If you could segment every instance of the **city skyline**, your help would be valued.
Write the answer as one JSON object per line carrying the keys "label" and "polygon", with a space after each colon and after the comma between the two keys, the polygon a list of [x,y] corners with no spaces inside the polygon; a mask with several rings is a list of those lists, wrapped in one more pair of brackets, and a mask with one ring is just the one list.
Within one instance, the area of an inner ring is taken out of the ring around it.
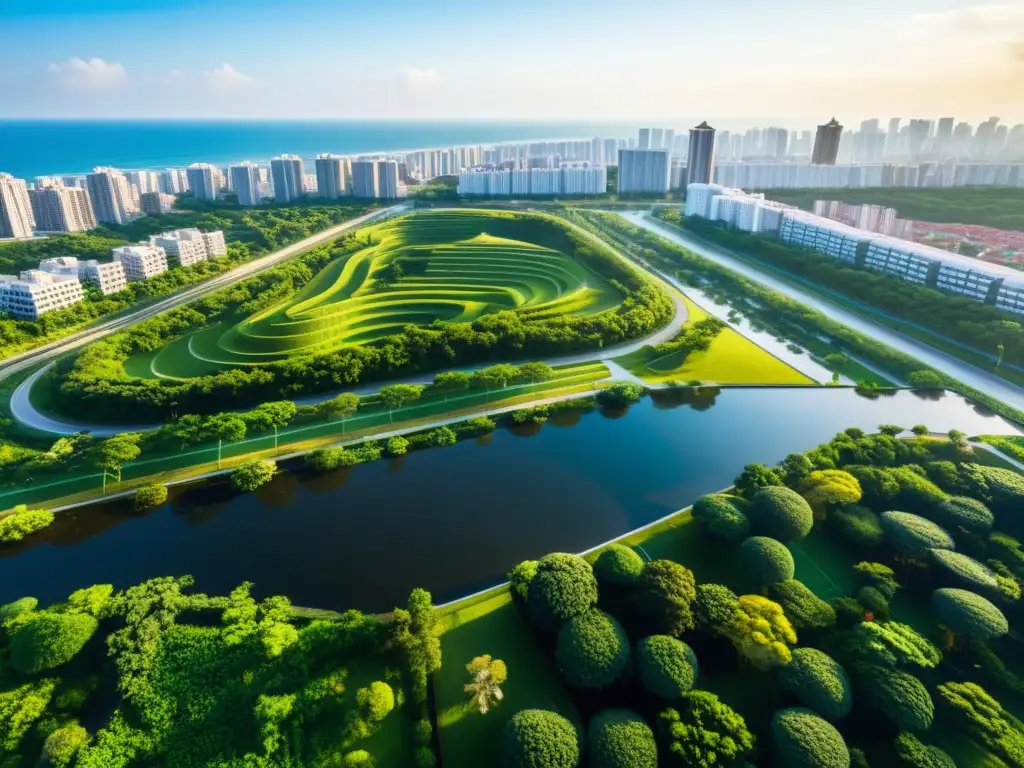
{"label": "city skyline", "polygon": [[[41,7],[0,5],[0,117],[193,117],[591,119],[672,119],[675,115],[701,113],[718,122],[738,118],[808,121],[833,112],[844,125],[875,115],[956,114],[973,123],[998,113],[1006,122],[1024,120],[1024,0],[984,3],[961,0],[864,0],[856,14],[804,0],[785,0],[770,7],[738,0],[732,14],[660,0],[596,5],[579,1],[475,4],[454,0],[427,5],[391,0],[364,7],[303,0],[281,7],[242,5],[236,0],[145,2],[129,10],[111,0],[55,1]],[[520,55],[495,56],[496,45],[509,40],[509,24],[526,23],[543,15],[546,29],[564,24],[571,34],[532,34]],[[282,37],[313,43],[320,29],[333,27],[345,33],[343,47],[299,45],[296,53],[280,55]],[[679,64],[679,35],[684,33],[687,61],[714,59],[720,64],[690,78]],[[786,83],[785,117],[769,118],[780,111],[774,80]],[[359,27],[386,29],[387,35],[359,35]],[[749,77],[749,63],[756,62],[757,78]],[[743,51],[732,64],[728,51]]]}

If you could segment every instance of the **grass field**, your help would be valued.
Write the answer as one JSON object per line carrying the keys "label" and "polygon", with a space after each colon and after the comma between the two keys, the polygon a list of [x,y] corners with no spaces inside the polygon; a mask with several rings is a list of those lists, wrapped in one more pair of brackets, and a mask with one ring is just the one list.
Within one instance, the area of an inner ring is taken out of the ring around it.
{"label": "grass field", "polygon": [[[756,384],[811,385],[815,383],[809,378],[730,328],[724,328],[707,350],[686,354],[683,350],[662,354],[650,346],[616,359],[617,363],[648,383],[686,382],[698,380],[705,383],[728,384]],[[706,318],[707,314],[690,300],[684,297],[688,313],[687,326]]]}
{"label": "grass field", "polygon": [[[296,355],[321,354],[351,345],[370,343],[414,325],[472,321],[495,311],[514,310],[533,320],[594,314],[618,306],[624,297],[620,290],[568,254],[534,241],[529,219],[493,211],[462,210],[421,212],[359,231],[365,247],[331,263],[301,290],[271,307],[248,316],[241,315],[179,338],[157,350],[131,357],[124,363],[128,375],[145,378],[181,379],[210,374],[227,368],[264,364]],[[401,268],[401,276],[394,277],[395,265]]]}

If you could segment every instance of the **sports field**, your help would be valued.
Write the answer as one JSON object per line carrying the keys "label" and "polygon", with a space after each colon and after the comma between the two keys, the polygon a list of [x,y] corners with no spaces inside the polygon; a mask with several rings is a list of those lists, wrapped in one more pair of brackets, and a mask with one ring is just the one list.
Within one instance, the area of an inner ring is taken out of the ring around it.
{"label": "sports field", "polygon": [[128,375],[145,378],[181,379],[209,374],[223,369],[274,362],[294,355],[323,354],[345,346],[370,343],[402,331],[406,326],[473,321],[488,313],[511,309],[532,320],[594,314],[620,305],[624,294],[571,255],[559,250],[552,234],[532,217],[489,211],[424,211],[359,231],[364,247],[331,263],[299,291],[271,307],[248,316],[241,314],[181,337],[159,349],[130,357],[125,364]]}

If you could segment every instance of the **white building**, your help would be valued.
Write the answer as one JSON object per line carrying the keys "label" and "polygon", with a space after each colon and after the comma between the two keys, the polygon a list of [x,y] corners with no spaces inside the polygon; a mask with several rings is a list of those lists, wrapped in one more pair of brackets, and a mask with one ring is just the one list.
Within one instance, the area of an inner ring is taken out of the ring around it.
{"label": "white building", "polygon": [[140,194],[140,206],[143,213],[151,215],[166,214],[172,212],[174,204],[176,201],[176,196],[156,191]]}
{"label": "white building", "polygon": [[187,267],[206,260],[226,255],[227,251],[222,231],[204,233],[195,228],[187,228],[156,235],[150,238],[150,244],[163,250],[169,261],[181,266]]}
{"label": "white building", "polygon": [[684,215],[720,221],[733,228],[752,233],[770,232],[778,233],[783,220],[783,215],[789,208],[765,199],[763,194],[749,194],[740,189],[727,188],[716,184],[692,183],[687,186]]}
{"label": "white building", "polygon": [[83,232],[97,227],[97,221],[87,192],[83,189],[58,186],[50,186],[29,190],[29,197],[36,224],[36,232]]}
{"label": "white building", "polygon": [[274,198],[277,203],[287,203],[302,197],[305,193],[304,187],[305,181],[304,165],[302,159],[294,155],[283,155],[272,160],[270,164]]}
{"label": "white building", "polygon": [[399,175],[398,162],[393,159],[382,159],[377,162],[377,187],[378,197],[382,199],[397,199],[400,195]]}
{"label": "white building", "polygon": [[378,198],[378,176],[375,159],[362,159],[352,160],[351,166],[352,176],[352,196],[359,198]]}
{"label": "white building", "polygon": [[221,175],[219,169],[209,163],[193,163],[186,170],[186,174],[189,188],[196,200],[206,200],[211,201],[216,200],[221,183]]}
{"label": "white building", "polygon": [[871,242],[872,234],[857,229],[845,224],[816,216],[802,211],[792,210],[784,214],[779,232],[780,240],[816,250],[852,264],[858,263],[858,257]]}
{"label": "white building", "polygon": [[664,194],[669,191],[671,169],[670,152],[662,149],[620,149],[618,155],[618,194]]}
{"label": "white building", "polygon": [[120,292],[128,286],[123,264],[117,261],[107,262],[102,262],[92,259],[78,262],[78,269],[79,279],[94,284],[105,295]]}
{"label": "white building", "polygon": [[229,175],[232,189],[237,195],[239,204],[246,206],[260,205],[263,201],[261,176],[259,167],[247,160],[238,165],[229,166]]}
{"label": "white building", "polygon": [[113,259],[123,265],[125,276],[129,282],[143,281],[167,271],[168,265],[166,253],[162,248],[149,244],[129,245],[112,249]]}
{"label": "white building", "polygon": [[84,296],[81,284],[76,276],[53,274],[39,270],[25,270],[19,277],[0,275],[0,310],[7,312],[14,316],[34,320],[46,313],[58,309],[62,309],[82,301]]}
{"label": "white building", "polygon": [[346,157],[329,154],[319,154],[315,161],[317,184],[317,192],[319,197],[327,199],[334,199],[347,195],[351,181],[351,161]]}
{"label": "white building", "polygon": [[11,175],[6,173],[0,173],[0,238],[27,238],[32,236],[35,226],[35,222],[26,184],[24,180],[15,178]]}
{"label": "white building", "polygon": [[607,185],[607,167],[583,161],[562,163],[560,168],[500,169],[477,168],[460,172],[458,191],[461,196],[577,196],[606,194]]}
{"label": "white building", "polygon": [[159,174],[152,171],[130,171],[125,173],[125,177],[130,184],[134,184],[137,188],[140,195],[146,193],[151,192],[160,191]]}
{"label": "white building", "polygon": [[174,195],[183,193],[189,190],[187,175],[183,170],[177,169],[167,169],[159,174],[158,185],[158,191],[166,194],[170,194]]}
{"label": "white building", "polygon": [[607,193],[607,170],[605,166],[593,164],[586,162],[577,162],[573,163],[563,163],[560,170],[561,176],[561,190],[560,194],[568,196],[585,196],[603,194]]}
{"label": "white building", "polygon": [[121,224],[129,222],[138,217],[140,213],[130,186],[122,172],[114,168],[97,167],[93,173],[86,176],[86,186],[97,222]]}

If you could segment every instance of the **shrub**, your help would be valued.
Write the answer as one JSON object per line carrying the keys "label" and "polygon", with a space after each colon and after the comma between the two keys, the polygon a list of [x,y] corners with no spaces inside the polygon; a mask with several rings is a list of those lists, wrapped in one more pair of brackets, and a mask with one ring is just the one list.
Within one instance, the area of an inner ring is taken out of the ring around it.
{"label": "shrub", "polygon": [[655,635],[643,639],[638,642],[636,650],[636,671],[642,685],[651,693],[669,701],[677,699],[692,688],[699,674],[699,667],[697,657],[688,645],[677,639],[664,635]]}
{"label": "shrub", "polygon": [[388,684],[380,681],[374,681],[369,686],[359,689],[356,693],[356,703],[363,712],[366,718],[372,722],[380,722],[394,709],[395,699],[393,691]]}
{"label": "shrub", "polygon": [[804,705],[828,720],[839,720],[849,714],[852,706],[852,693],[849,678],[841,665],[825,653],[813,648],[799,648],[792,650],[792,661],[779,671],[782,687],[797,696]]}
{"label": "shrub", "polygon": [[369,752],[362,750],[357,750],[349,752],[345,755],[342,761],[343,768],[376,768],[376,761]]}
{"label": "shrub", "polygon": [[624,709],[609,709],[599,713],[592,718],[588,726],[589,764],[592,768],[655,768],[658,764],[657,748],[653,733],[648,725],[639,715]]}
{"label": "shrub", "polygon": [[438,427],[430,433],[431,437],[431,444],[437,447],[454,445],[457,441],[457,435],[454,430],[448,427]]}
{"label": "shrub", "polygon": [[242,463],[231,474],[232,485],[238,490],[245,492],[251,492],[270,482],[276,472],[276,463],[269,460],[251,460]]}
{"label": "shrub", "polygon": [[542,630],[551,632],[555,631],[565,622],[584,613],[598,601],[597,583],[591,565],[582,558],[575,555],[563,553],[552,553],[538,560],[536,573],[530,583],[527,599],[529,613],[534,623]]}
{"label": "shrub", "polygon": [[865,608],[859,601],[852,597],[831,598],[828,602],[836,614],[836,622],[838,627],[842,629],[852,628],[864,620]]}
{"label": "shrub", "polygon": [[706,691],[696,690],[684,694],[676,708],[665,710],[659,717],[659,729],[666,746],[670,764],[682,768],[742,768],[754,762],[755,738],[748,729],[743,718],[714,694]]}
{"label": "shrub", "polygon": [[759,536],[746,539],[740,546],[740,557],[746,572],[757,586],[764,587],[793,578],[795,571],[795,564],[791,553],[785,545],[775,539]]}
{"label": "shrub", "polygon": [[924,471],[919,467],[912,465],[893,467],[886,470],[898,486],[895,501],[899,508],[925,515],[933,514],[937,508],[949,497],[941,489],[924,476]]}
{"label": "shrub", "polygon": [[518,563],[508,575],[512,592],[525,602],[527,599],[529,586],[536,574],[538,569],[538,561],[528,560]]}
{"label": "shrub", "polygon": [[597,395],[598,402],[603,406],[623,406],[639,401],[645,391],[643,387],[633,382],[620,381],[613,383],[608,387],[599,391]]}
{"label": "shrub", "polygon": [[730,496],[722,494],[711,494],[700,498],[693,504],[692,515],[706,533],[729,542],[738,543],[749,536],[750,523],[747,517]]}
{"label": "shrub", "polygon": [[306,455],[305,461],[308,466],[317,472],[327,472],[344,467],[353,466],[361,461],[356,451],[343,448],[325,448],[312,451]]}
{"label": "shrub", "polygon": [[0,624],[19,615],[33,611],[38,605],[38,600],[33,597],[24,597],[0,606]]}
{"label": "shrub", "polygon": [[851,504],[860,501],[862,494],[862,490],[856,477],[847,472],[840,470],[822,470],[812,472],[804,481],[800,490],[801,494],[815,512],[821,514],[836,504]]}
{"label": "shrub", "polygon": [[809,630],[822,629],[834,626],[836,622],[836,612],[828,603],[817,596],[800,581],[794,578],[774,584],[768,588],[770,596],[782,606],[786,616],[797,630]]}
{"label": "shrub", "polygon": [[692,604],[696,596],[694,576],[690,570],[672,561],[658,559],[646,564],[638,584],[640,589],[639,601],[651,634],[664,634],[677,636],[694,627]]}
{"label": "shrub", "polygon": [[415,768],[434,768],[437,764],[437,759],[433,750],[425,746],[417,749],[414,755]]}
{"label": "shrub", "polygon": [[401,436],[393,436],[387,440],[386,447],[387,453],[392,456],[401,456],[407,453],[409,445],[409,441],[405,438]]}
{"label": "shrub", "polygon": [[890,608],[888,600],[883,592],[876,587],[866,586],[859,589],[857,593],[856,599],[873,618],[884,621],[888,619],[890,614]]}
{"label": "shrub", "polygon": [[62,768],[71,765],[77,754],[88,741],[88,731],[83,727],[76,725],[70,725],[55,730],[46,738],[40,759],[41,765]]}
{"label": "shrub", "polygon": [[635,583],[642,574],[644,567],[644,561],[637,553],[630,548],[619,544],[613,544],[601,552],[594,564],[593,569],[599,584],[611,584],[630,585]]}
{"label": "shrub", "polygon": [[992,529],[995,521],[992,512],[981,502],[969,497],[959,496],[954,496],[940,503],[936,509],[936,515],[940,522],[952,528],[962,528],[969,531],[980,533],[986,533]]}
{"label": "shrub", "polygon": [[952,574],[972,588],[982,590],[997,590],[999,585],[995,573],[986,566],[966,555],[954,551],[936,549],[931,551],[932,558],[940,567]]}
{"label": "shrub", "polygon": [[934,668],[941,662],[942,654],[936,646],[910,626],[894,621],[884,622],[863,622],[855,627],[850,637],[850,650],[860,658],[885,666],[910,665],[925,668]]}
{"label": "shrub", "polygon": [[1015,718],[1004,710],[1000,703],[992,697],[979,685],[969,682],[960,683],[948,682],[938,685],[937,691],[943,710],[953,724],[965,731],[967,735],[995,755],[1005,760],[1008,765],[1019,766],[1024,765],[1024,732]]}
{"label": "shrub", "polygon": [[618,621],[606,613],[595,608],[564,623],[558,634],[555,653],[556,663],[568,683],[576,687],[594,689],[602,689],[614,683],[627,667],[630,657],[630,645],[625,633]]}
{"label": "shrub", "polygon": [[514,714],[505,725],[501,737],[500,751],[503,768],[578,768],[581,756],[579,737],[573,725],[563,717],[551,711],[535,709],[526,709]]}
{"label": "shrub", "polygon": [[734,481],[735,488],[744,498],[749,499],[765,488],[783,486],[782,474],[779,470],[757,463],[746,464],[742,473]]}
{"label": "shrub", "polygon": [[779,764],[791,768],[849,768],[850,756],[843,737],[831,724],[806,708],[789,708],[777,711],[772,719],[771,732],[774,746],[780,760]]}
{"label": "shrub", "polygon": [[728,637],[740,653],[759,669],[767,669],[788,664],[791,659],[790,645],[797,643],[797,636],[790,622],[785,616],[781,606],[763,597],[755,595],[743,595],[738,598],[737,609],[731,622],[723,628],[723,634]]}
{"label": "shrub", "polygon": [[144,512],[152,510],[162,505],[168,499],[168,490],[163,484],[151,484],[141,487],[136,490],[134,498],[134,507],[137,512]]}
{"label": "shrub", "polygon": [[866,547],[876,547],[884,541],[884,534],[879,521],[878,515],[866,507],[855,504],[845,504],[833,509],[829,515],[828,522],[830,526],[834,526],[840,534],[855,544]]}
{"label": "shrub", "polygon": [[98,621],[88,614],[76,613],[63,614],[42,612],[32,616],[17,628],[10,642],[10,664],[15,669],[28,675],[59,666],[71,660],[86,644],[98,628]]}
{"label": "shrub", "polygon": [[894,570],[884,564],[873,562],[860,562],[852,566],[860,581],[863,585],[874,587],[885,596],[887,600],[892,598],[900,586],[896,579]]}
{"label": "shrub", "polygon": [[881,514],[881,526],[891,544],[901,550],[913,555],[925,555],[930,549],[955,549],[955,544],[951,536],[940,526],[920,516],[910,513],[895,511],[888,511]]}
{"label": "shrub", "polygon": [[783,541],[793,541],[803,539],[810,531],[813,526],[813,513],[807,501],[796,492],[784,487],[768,487],[757,492],[751,500],[750,515],[754,528],[758,533]]}
{"label": "shrub", "polygon": [[738,607],[738,596],[728,588],[722,585],[710,583],[697,586],[693,612],[698,626],[711,631],[718,631],[732,620]]}
{"label": "shrub", "polygon": [[68,597],[66,612],[86,613],[100,618],[113,593],[113,584],[101,584],[77,590]]}
{"label": "shrub", "polygon": [[1011,514],[1020,509],[1024,502],[1024,476],[1010,470],[993,467],[975,465],[977,470],[985,485],[985,494],[990,501],[990,505],[995,512],[1003,512]]}
{"label": "shrub", "polygon": [[859,684],[858,695],[864,702],[878,711],[892,721],[899,730],[918,731],[929,728],[934,718],[934,705],[928,691],[918,678],[902,670],[870,664],[861,664],[855,669]]}
{"label": "shrub", "polygon": [[431,721],[428,717],[424,717],[416,721],[414,728],[414,738],[417,744],[425,747],[431,743],[433,736],[433,726]]}
{"label": "shrub", "polygon": [[54,522],[54,514],[46,510],[28,510],[22,505],[14,509],[13,513],[0,518],[0,543],[20,541],[30,534],[46,528]]}
{"label": "shrub", "polygon": [[944,622],[954,633],[984,641],[1006,634],[1009,629],[1008,621],[1002,612],[995,605],[985,598],[966,590],[950,588],[936,589],[932,599],[935,608]]}
{"label": "shrub", "polygon": [[913,733],[900,733],[894,742],[894,750],[902,765],[908,768],[956,768],[955,762],[943,751],[937,747],[925,745]]}

